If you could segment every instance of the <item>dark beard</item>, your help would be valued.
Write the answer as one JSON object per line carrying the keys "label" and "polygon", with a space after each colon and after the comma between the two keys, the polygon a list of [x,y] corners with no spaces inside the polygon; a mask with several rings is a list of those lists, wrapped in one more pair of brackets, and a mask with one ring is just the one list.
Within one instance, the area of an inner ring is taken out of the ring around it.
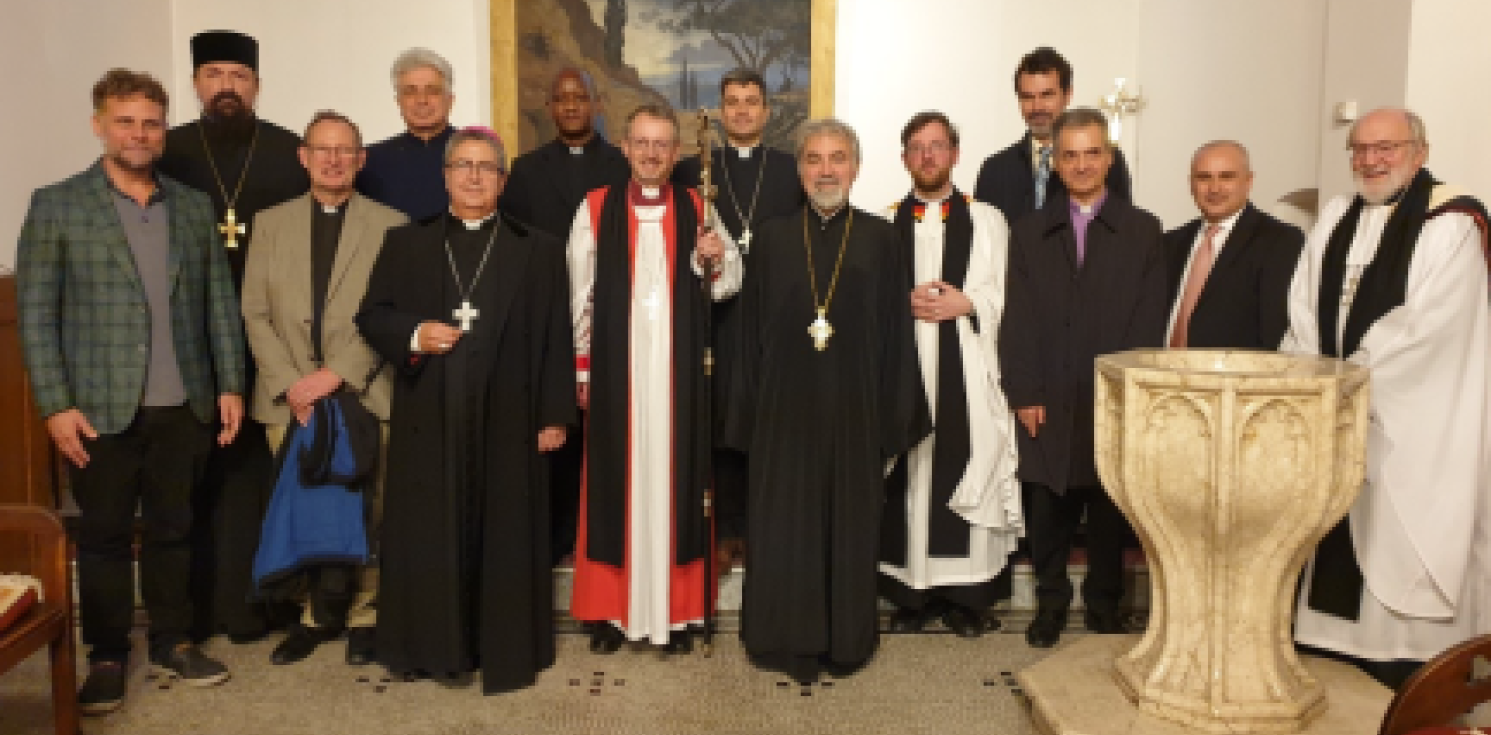
{"label": "dark beard", "polygon": [[214,96],[208,106],[205,118],[210,124],[210,130],[218,137],[231,142],[246,142],[250,137],[255,127],[255,117],[252,110],[246,105],[238,94],[226,89]]}

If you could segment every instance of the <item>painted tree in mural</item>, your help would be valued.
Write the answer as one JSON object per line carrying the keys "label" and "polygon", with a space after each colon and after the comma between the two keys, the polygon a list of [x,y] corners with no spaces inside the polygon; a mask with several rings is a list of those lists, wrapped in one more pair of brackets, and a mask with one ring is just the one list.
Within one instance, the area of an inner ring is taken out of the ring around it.
{"label": "painted tree in mural", "polygon": [[604,16],[605,31],[604,50],[604,58],[606,63],[613,67],[620,67],[623,63],[624,37],[624,30],[627,19],[627,0],[607,0]]}
{"label": "painted tree in mural", "polygon": [[810,20],[811,0],[672,0],[677,14],[659,21],[660,29],[682,37],[703,31],[733,58],[737,66],[755,69],[777,87],[768,91],[772,105],[772,117],[764,133],[767,143],[780,146],[789,144],[792,132],[808,115],[807,87],[798,75],[808,68],[810,55]]}

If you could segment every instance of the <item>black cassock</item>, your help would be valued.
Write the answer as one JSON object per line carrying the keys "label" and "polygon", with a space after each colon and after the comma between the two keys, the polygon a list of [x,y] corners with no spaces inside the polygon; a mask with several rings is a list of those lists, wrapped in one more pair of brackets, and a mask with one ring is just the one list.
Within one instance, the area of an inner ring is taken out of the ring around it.
{"label": "black cassock", "polygon": [[898,230],[883,219],[855,208],[840,280],[826,315],[834,331],[825,351],[817,351],[807,330],[815,315],[804,240],[804,217],[810,237],[819,292],[826,297],[850,212],[842,208],[826,225],[811,207],[766,223],[755,242],[742,305],[742,376],[726,424],[726,443],[749,454],[747,569],[742,617],[742,639],[756,662],[772,667],[826,664],[842,667],[859,666],[873,655],[877,642],[877,563],[886,460],[905,452],[930,433],[931,427],[913,339],[909,271]]}
{"label": "black cassock", "polygon": [[581,149],[580,153],[572,153],[571,148],[558,140],[553,140],[515,159],[499,203],[502,211],[523,222],[566,241],[581,202],[589,191],[604,186],[625,184],[630,178],[630,166],[621,150],[596,134]]}
{"label": "black cassock", "polygon": [[[798,212],[807,203],[792,155],[764,146],[755,146],[744,158],[731,146],[716,150],[711,163],[713,183],[716,188],[715,210],[731,238],[739,245],[747,279],[751,277],[750,243],[742,244],[743,220],[749,217],[753,241],[764,222],[773,218]],[[715,365],[712,379],[716,417],[724,417],[727,412],[723,400],[733,392],[732,384],[737,378],[740,355],[740,335],[739,298],[714,302],[712,311]],[[747,483],[746,456],[734,450],[722,449],[715,453],[713,466],[717,499],[719,534],[723,537],[743,536]],[[680,162],[671,176],[674,183],[691,187],[701,185],[699,157],[691,157]]]}
{"label": "black cassock", "polygon": [[[397,673],[421,672],[439,676],[480,669],[486,694],[526,687],[554,661],[553,599],[549,557],[548,458],[537,450],[537,434],[543,427],[571,425],[575,412],[574,354],[564,249],[550,237],[501,217],[474,231],[448,216],[389,230],[356,322],[367,342],[396,367],[386,474],[380,562],[378,649],[381,662]],[[498,230],[486,268],[470,299],[481,316],[446,355],[410,355],[410,339],[417,325],[426,320],[454,323],[452,313],[461,300],[444,247],[447,236],[464,286],[469,288],[493,228]]]}
{"label": "black cassock", "polygon": [[[297,606],[251,604],[253,556],[257,548],[261,523],[273,489],[273,463],[262,425],[245,419],[233,444],[212,451],[194,510],[196,517],[209,522],[194,524],[192,588],[196,636],[205,637],[220,630],[236,636],[255,637],[298,616]],[[242,175],[242,188],[234,202],[236,219],[246,227],[237,248],[225,249],[236,287],[241,291],[245,263],[254,230],[252,219],[260,211],[304,194],[309,188],[309,177],[298,159],[299,136],[262,119],[238,132],[201,119],[168,130],[159,171],[209,195],[216,216],[211,234],[217,243],[225,238],[215,227],[222,222],[227,208],[223,189],[232,198]],[[256,368],[251,355],[245,352],[247,385],[253,387]],[[252,396],[244,395],[246,407],[252,405]],[[223,186],[213,175],[214,164]]]}

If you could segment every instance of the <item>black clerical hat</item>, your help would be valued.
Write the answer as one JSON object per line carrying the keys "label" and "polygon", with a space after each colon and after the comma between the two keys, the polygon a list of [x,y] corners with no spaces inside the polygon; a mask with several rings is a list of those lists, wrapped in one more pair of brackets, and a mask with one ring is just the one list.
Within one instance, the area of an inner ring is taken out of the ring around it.
{"label": "black clerical hat", "polygon": [[253,37],[235,31],[216,30],[202,32],[193,36],[190,43],[194,69],[208,63],[231,62],[242,64],[256,71],[258,70],[258,43]]}

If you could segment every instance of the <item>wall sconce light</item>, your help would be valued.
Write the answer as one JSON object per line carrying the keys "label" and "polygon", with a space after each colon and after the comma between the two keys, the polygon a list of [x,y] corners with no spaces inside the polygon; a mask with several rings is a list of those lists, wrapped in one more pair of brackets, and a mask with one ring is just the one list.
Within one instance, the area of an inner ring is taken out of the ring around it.
{"label": "wall sconce light", "polygon": [[1128,80],[1124,78],[1116,78],[1114,91],[1103,97],[1099,105],[1100,109],[1108,116],[1110,141],[1116,145],[1120,143],[1124,118],[1136,115],[1144,108],[1145,101],[1136,84],[1131,91],[1127,84]]}

